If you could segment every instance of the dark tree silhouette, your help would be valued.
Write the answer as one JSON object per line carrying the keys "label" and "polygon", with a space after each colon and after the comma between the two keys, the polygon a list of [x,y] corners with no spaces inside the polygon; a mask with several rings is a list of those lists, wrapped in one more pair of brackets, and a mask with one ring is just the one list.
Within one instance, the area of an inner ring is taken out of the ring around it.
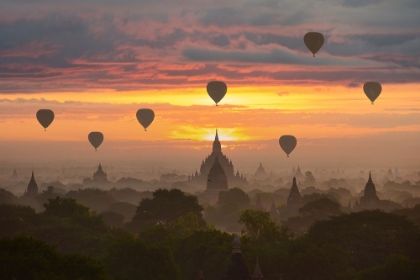
{"label": "dark tree silhouette", "polygon": [[199,224],[203,226],[205,225],[202,215],[203,207],[199,205],[197,197],[185,194],[185,193],[178,189],[173,189],[169,190],[163,189],[158,189],[153,194],[153,198],[151,199],[147,198],[142,200],[137,208],[136,213],[131,222],[126,226],[131,230],[138,232],[145,227],[159,225],[168,226],[179,218],[187,215],[190,213],[196,214],[199,219]]}

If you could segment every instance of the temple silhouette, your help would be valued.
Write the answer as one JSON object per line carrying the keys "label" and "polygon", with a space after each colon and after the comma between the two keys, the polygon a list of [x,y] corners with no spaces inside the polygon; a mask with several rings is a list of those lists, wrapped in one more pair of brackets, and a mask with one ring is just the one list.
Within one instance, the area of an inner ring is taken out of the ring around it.
{"label": "temple silhouette", "polygon": [[[194,184],[207,187],[207,189],[227,189],[228,184],[232,187],[247,185],[249,184],[245,176],[244,176],[238,171],[234,174],[234,167],[232,161],[228,159],[228,157],[222,153],[221,144],[219,140],[218,133],[217,128],[215,138],[213,145],[212,153],[203,160],[200,168],[200,172],[196,171],[195,174],[188,176],[188,182]],[[222,182],[224,177],[225,175],[227,179],[226,185],[222,183],[216,185],[212,179],[219,177],[220,176]],[[217,157],[218,163],[214,166]],[[211,179],[209,175],[212,171]],[[214,184],[209,184],[208,185],[209,181],[207,180],[211,180],[210,183]],[[214,167],[213,172],[212,170],[213,166]],[[222,173],[223,170],[224,176]]]}
{"label": "temple silhouette", "polygon": [[83,181],[84,184],[95,183],[109,183],[109,181],[107,177],[107,173],[103,171],[103,169],[100,163],[99,163],[97,171],[94,172],[92,180],[91,178],[84,178]]}
{"label": "temple silhouette", "polygon": [[288,218],[299,215],[299,209],[304,205],[303,200],[297,185],[296,181],[296,177],[293,177],[293,181],[291,189],[289,195],[287,199],[287,203],[286,207],[282,208],[279,214],[280,221],[286,221]]}
{"label": "temple silhouette", "polygon": [[380,200],[377,195],[375,186],[372,180],[371,173],[370,171],[369,173],[369,177],[368,181],[365,186],[363,195],[360,199],[360,201],[356,202],[354,205],[354,211],[370,210],[379,208]]}
{"label": "temple silhouette", "polygon": [[35,198],[38,194],[38,186],[35,180],[34,176],[34,172],[32,170],[32,173],[30,181],[26,189],[25,190],[24,197],[31,198]]}

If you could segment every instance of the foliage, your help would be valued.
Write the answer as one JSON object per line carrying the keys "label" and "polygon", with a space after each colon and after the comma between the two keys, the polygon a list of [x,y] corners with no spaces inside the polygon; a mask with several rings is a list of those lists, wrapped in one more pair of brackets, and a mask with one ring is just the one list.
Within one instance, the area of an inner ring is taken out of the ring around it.
{"label": "foliage", "polygon": [[118,201],[107,191],[96,189],[88,188],[86,189],[80,189],[76,191],[72,191],[68,192],[65,196],[67,198],[72,198],[85,205],[91,209],[99,212],[103,211],[110,205]]}
{"label": "foliage", "polygon": [[104,262],[109,271],[110,274],[117,279],[125,280],[126,279],[159,280],[171,279],[176,280],[180,280],[182,279],[180,270],[175,263],[172,253],[169,248],[148,244],[142,240],[128,235],[127,237],[116,239],[109,244],[109,248],[105,257]]}
{"label": "foliage", "polygon": [[124,216],[118,213],[110,211],[106,212],[104,212],[100,213],[100,217],[110,226],[115,227],[124,227]]}
{"label": "foliage", "polygon": [[4,238],[0,239],[0,269],[2,279],[23,279],[28,280],[32,279],[71,280],[75,279],[86,280],[95,279],[99,280],[104,279],[111,279],[106,276],[104,267],[98,262],[90,258],[76,254],[68,255],[59,255],[52,246],[31,237],[19,236],[12,239],[8,238]]}
{"label": "foliage", "polygon": [[283,228],[280,228],[279,224],[271,220],[269,213],[257,210],[248,209],[244,211],[240,217],[239,222],[244,225],[244,229],[242,233],[244,237],[256,241],[260,244],[276,243],[286,238],[286,239],[291,237],[287,230]]}
{"label": "foliage", "polygon": [[405,218],[375,210],[348,214],[334,217],[329,220],[316,222],[308,231],[308,238],[319,246],[330,244],[335,244],[340,246],[346,251],[351,253],[351,265],[357,270],[364,269],[374,265],[384,263],[388,256],[395,254],[402,254],[415,259],[419,259],[420,245],[420,236],[418,231],[415,226],[406,220]]}
{"label": "foliage", "polygon": [[231,204],[235,204],[242,209],[250,206],[251,199],[250,198],[244,191],[238,188],[232,188],[227,191],[223,191],[219,192],[218,203],[218,205]]}
{"label": "foliage", "polygon": [[18,199],[17,198],[14,194],[4,189],[0,188],[0,205],[3,204],[11,204],[16,203]]}
{"label": "foliage", "polygon": [[199,270],[203,270],[205,279],[221,279],[229,261],[232,250],[232,246],[233,236],[209,227],[203,230],[196,231],[188,237],[181,240],[174,250],[174,256],[183,273],[185,279],[197,279]]}
{"label": "foliage", "polygon": [[340,204],[327,198],[320,198],[320,199],[313,201],[310,202],[306,204],[301,208],[299,209],[299,213],[303,215],[332,215],[336,215],[340,214]]}
{"label": "foliage", "polygon": [[417,204],[415,207],[411,208],[402,209],[394,210],[393,213],[399,215],[407,217],[408,220],[410,221],[420,229],[420,204]]}
{"label": "foliage", "polygon": [[200,204],[199,206],[197,197],[185,194],[185,193],[177,189],[165,190],[167,189],[158,189],[153,194],[153,199],[146,198],[142,200],[140,204],[137,208],[136,214],[133,218],[132,222],[127,225],[129,229],[135,232],[140,232],[143,227],[152,226],[160,224],[166,227],[180,217],[188,215],[189,213],[193,213],[197,215],[199,225],[204,227],[205,223],[202,217],[203,208]]}

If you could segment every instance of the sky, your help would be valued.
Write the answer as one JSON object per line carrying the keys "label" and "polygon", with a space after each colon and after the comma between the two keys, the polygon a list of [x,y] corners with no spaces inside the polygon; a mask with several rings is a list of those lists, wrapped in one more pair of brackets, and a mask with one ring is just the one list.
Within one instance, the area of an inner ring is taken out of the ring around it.
{"label": "sky", "polygon": [[[229,1],[185,0],[0,0],[0,162],[40,163],[71,160],[93,164],[99,161],[112,162],[140,162],[153,165],[179,166],[194,172],[209,151],[217,127],[224,151],[233,161],[235,166],[244,170],[255,170],[261,160],[272,170],[297,164],[306,165],[386,167],[396,165],[419,169],[418,152],[420,147],[420,2],[416,0],[284,0],[235,0]],[[228,92],[217,108],[206,92],[206,84],[212,80],[222,80],[228,85]],[[303,42],[304,33],[312,31],[321,32],[325,38],[324,45],[314,58]],[[139,108],[152,108],[157,116],[146,133],[134,115]],[[363,91],[363,84],[369,80],[382,83],[382,93],[372,106]],[[288,159],[278,145],[279,136],[293,134],[299,142]],[[52,109],[56,115],[54,121],[45,132],[34,116],[39,109]],[[101,131],[106,139],[96,153],[88,142],[87,135],[92,131]]]}

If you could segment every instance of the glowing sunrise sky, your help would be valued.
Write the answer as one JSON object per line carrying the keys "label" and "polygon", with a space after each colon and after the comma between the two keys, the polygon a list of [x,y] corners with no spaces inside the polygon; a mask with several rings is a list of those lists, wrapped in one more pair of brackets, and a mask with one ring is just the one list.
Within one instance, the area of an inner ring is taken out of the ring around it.
{"label": "glowing sunrise sky", "polygon": [[[278,146],[278,138],[285,134],[296,135],[298,146],[291,156],[290,163],[313,164],[317,161],[343,165],[344,162],[420,167],[418,156],[420,149],[420,2],[416,0],[278,0],[235,0],[229,1],[181,0],[0,0],[0,152],[2,160],[32,161],[73,159],[111,162],[115,159],[134,159],[146,161],[156,157],[176,165],[180,156],[197,167],[208,152],[217,127],[226,153],[244,169],[250,164],[268,161],[274,171],[277,158],[285,164],[285,156]],[[206,92],[206,84],[211,80],[226,81],[228,93],[217,108]],[[315,59],[303,43],[303,35],[310,31],[322,32],[325,38],[324,45]],[[373,106],[364,94],[362,86],[368,80],[382,83],[382,93]],[[152,108],[157,117],[145,133],[134,115],[141,108]],[[55,120],[45,132],[34,116],[42,107],[55,111]],[[86,139],[90,131],[102,131],[106,139],[96,154]]]}

